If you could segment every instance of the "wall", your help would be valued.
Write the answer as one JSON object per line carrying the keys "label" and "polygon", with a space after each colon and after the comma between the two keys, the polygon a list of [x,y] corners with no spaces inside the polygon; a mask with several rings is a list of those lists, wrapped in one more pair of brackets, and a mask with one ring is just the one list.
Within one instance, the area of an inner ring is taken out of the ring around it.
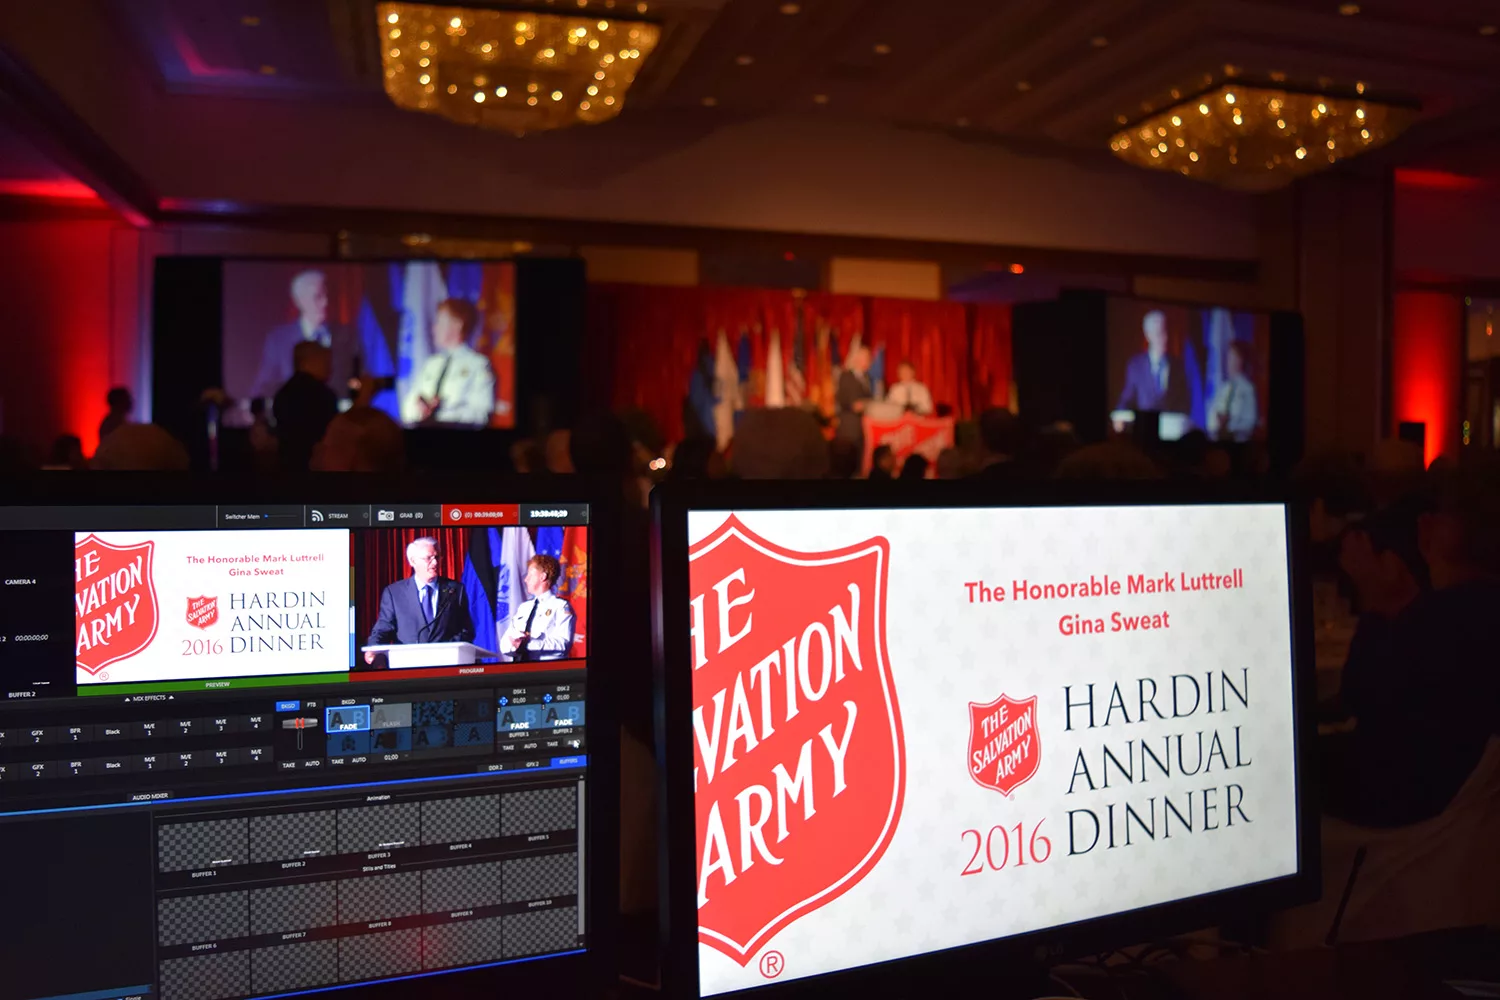
{"label": "wall", "polygon": [[1305,439],[1308,452],[1333,447],[1365,454],[1389,432],[1381,416],[1386,376],[1385,358],[1390,305],[1389,240],[1390,199],[1388,179],[1335,173],[1310,177],[1299,184],[1295,194],[1297,217],[1295,251],[1299,265],[1296,287],[1305,330]]}
{"label": "wall", "polygon": [[5,361],[0,366],[0,410],[4,433],[41,449],[61,433],[77,433],[90,453],[97,444],[97,427],[105,412],[104,398],[119,364],[130,365],[134,360],[117,357],[111,343],[118,303],[114,293],[114,238],[121,224],[108,221],[0,222],[0,244],[10,249],[6,267],[0,269],[0,302],[5,302],[3,331],[0,336]]}
{"label": "wall", "polygon": [[1500,182],[1482,182],[1452,175],[1399,171],[1395,201],[1395,267],[1397,274],[1423,278],[1500,279]]}
{"label": "wall", "polygon": [[61,433],[79,434],[90,454],[97,444],[97,426],[105,413],[105,393],[114,385],[130,386],[137,400],[135,419],[150,420],[150,357],[152,284],[155,257],[166,254],[328,256],[328,240],[324,236],[204,227],[138,230],[121,222],[40,220],[0,222],[0,243],[13,251],[0,271],[0,302],[4,302],[4,328],[0,332],[0,432],[43,450]]}
{"label": "wall", "polygon": [[1405,291],[1396,293],[1393,306],[1391,434],[1402,421],[1426,423],[1425,461],[1429,463],[1442,453],[1456,454],[1460,445],[1460,416],[1462,404],[1464,305],[1460,296],[1441,292]]}

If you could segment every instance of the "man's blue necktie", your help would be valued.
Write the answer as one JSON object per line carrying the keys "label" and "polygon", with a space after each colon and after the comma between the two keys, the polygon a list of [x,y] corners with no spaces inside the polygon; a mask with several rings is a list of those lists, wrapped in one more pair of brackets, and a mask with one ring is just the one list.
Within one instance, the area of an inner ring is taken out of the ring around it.
{"label": "man's blue necktie", "polygon": [[422,587],[422,608],[425,621],[430,624],[434,616],[434,609],[432,601],[433,593],[433,588],[429,585]]}

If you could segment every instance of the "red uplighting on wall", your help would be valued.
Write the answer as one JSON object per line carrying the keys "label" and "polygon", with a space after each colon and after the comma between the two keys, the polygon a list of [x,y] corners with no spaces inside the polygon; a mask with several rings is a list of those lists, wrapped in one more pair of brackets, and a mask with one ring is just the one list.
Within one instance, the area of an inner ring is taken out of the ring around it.
{"label": "red uplighting on wall", "polygon": [[92,188],[72,178],[32,179],[0,178],[0,196],[5,196],[80,203],[102,204],[102,200]]}
{"label": "red uplighting on wall", "polygon": [[1408,291],[1395,294],[1391,361],[1392,435],[1401,422],[1420,422],[1426,424],[1425,462],[1429,462],[1444,453],[1457,451],[1460,417],[1464,311],[1461,297],[1441,292]]}
{"label": "red uplighting on wall", "polygon": [[5,366],[0,366],[0,403],[3,407],[4,433],[43,448],[60,433],[77,434],[90,454],[97,445],[97,426],[104,413],[104,396],[109,386],[111,330],[111,235],[118,223],[102,221],[7,222],[1,235],[14,251],[14,263],[0,270],[0,301],[6,302],[6,320],[10,335]]}
{"label": "red uplighting on wall", "polygon": [[1471,191],[1483,189],[1488,185],[1485,179],[1447,171],[1409,168],[1400,168],[1395,171],[1396,183],[1401,186],[1434,190],[1457,191]]}

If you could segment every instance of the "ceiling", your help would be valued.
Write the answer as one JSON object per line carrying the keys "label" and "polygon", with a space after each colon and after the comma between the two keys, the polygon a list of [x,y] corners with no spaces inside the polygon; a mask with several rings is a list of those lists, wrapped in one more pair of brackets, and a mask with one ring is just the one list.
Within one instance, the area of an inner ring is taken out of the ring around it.
{"label": "ceiling", "polygon": [[[810,109],[904,125],[963,130],[1016,143],[1055,144],[1097,150],[1121,118],[1134,119],[1178,93],[1194,92],[1231,71],[1350,86],[1364,81],[1372,91],[1418,100],[1427,115],[1445,115],[1500,94],[1500,35],[1480,32],[1500,21],[1500,7],[1490,0],[1365,0],[1346,16],[1337,0],[942,0],[925,4],[894,0],[653,0],[645,14],[668,25],[667,37],[643,73],[633,108],[711,108],[725,117]],[[108,6],[167,90],[178,93],[237,93],[300,101],[379,95],[371,0],[133,0]],[[628,11],[634,0],[589,0],[590,8]],[[572,12],[572,1],[535,4]]]}
{"label": "ceiling", "polygon": [[[1075,0],[647,0],[645,16],[663,24],[663,41],[645,66],[619,120],[521,147],[506,135],[448,136],[460,127],[434,122],[415,127],[382,94],[373,0],[52,0],[49,5],[112,46],[162,102],[132,138],[170,149],[169,110],[189,107],[179,129],[214,119],[212,99],[250,100],[269,107],[246,115],[262,124],[297,107],[336,123],[344,112],[359,117],[366,145],[374,117],[423,141],[443,129],[434,149],[471,141],[477,156],[513,148],[506,163],[562,177],[626,169],[673,146],[684,147],[731,125],[791,114],[933,132],[1018,153],[1114,169],[1106,142],[1119,125],[1228,76],[1284,74],[1287,79],[1342,87],[1364,82],[1372,95],[1389,94],[1420,104],[1424,123],[1379,155],[1384,162],[1467,176],[1500,178],[1500,117],[1492,111],[1500,86],[1500,5],[1491,0]],[[68,95],[80,119],[106,139],[126,97],[110,94],[107,78],[89,103]],[[48,169],[0,130],[0,174],[48,179]],[[504,5],[575,12],[580,8],[630,14],[639,0],[541,0]],[[44,83],[65,91],[66,58],[34,59],[22,50]],[[137,167],[165,198],[181,175]],[[54,45],[59,12],[33,32],[28,45]],[[0,55],[19,46],[0,29]]]}

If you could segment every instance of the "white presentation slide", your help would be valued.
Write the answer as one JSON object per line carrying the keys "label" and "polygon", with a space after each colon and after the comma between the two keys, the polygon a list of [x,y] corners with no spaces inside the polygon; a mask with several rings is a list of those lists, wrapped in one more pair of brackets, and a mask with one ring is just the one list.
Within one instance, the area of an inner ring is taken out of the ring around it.
{"label": "white presentation slide", "polygon": [[347,530],[289,530],[76,533],[75,538],[76,675],[79,685],[348,671],[350,652],[350,536]]}
{"label": "white presentation slide", "polygon": [[1295,874],[1298,865],[1292,651],[1285,516],[1279,505],[1095,508],[697,512],[689,513],[701,992],[706,995],[786,981],[1047,928]]}

